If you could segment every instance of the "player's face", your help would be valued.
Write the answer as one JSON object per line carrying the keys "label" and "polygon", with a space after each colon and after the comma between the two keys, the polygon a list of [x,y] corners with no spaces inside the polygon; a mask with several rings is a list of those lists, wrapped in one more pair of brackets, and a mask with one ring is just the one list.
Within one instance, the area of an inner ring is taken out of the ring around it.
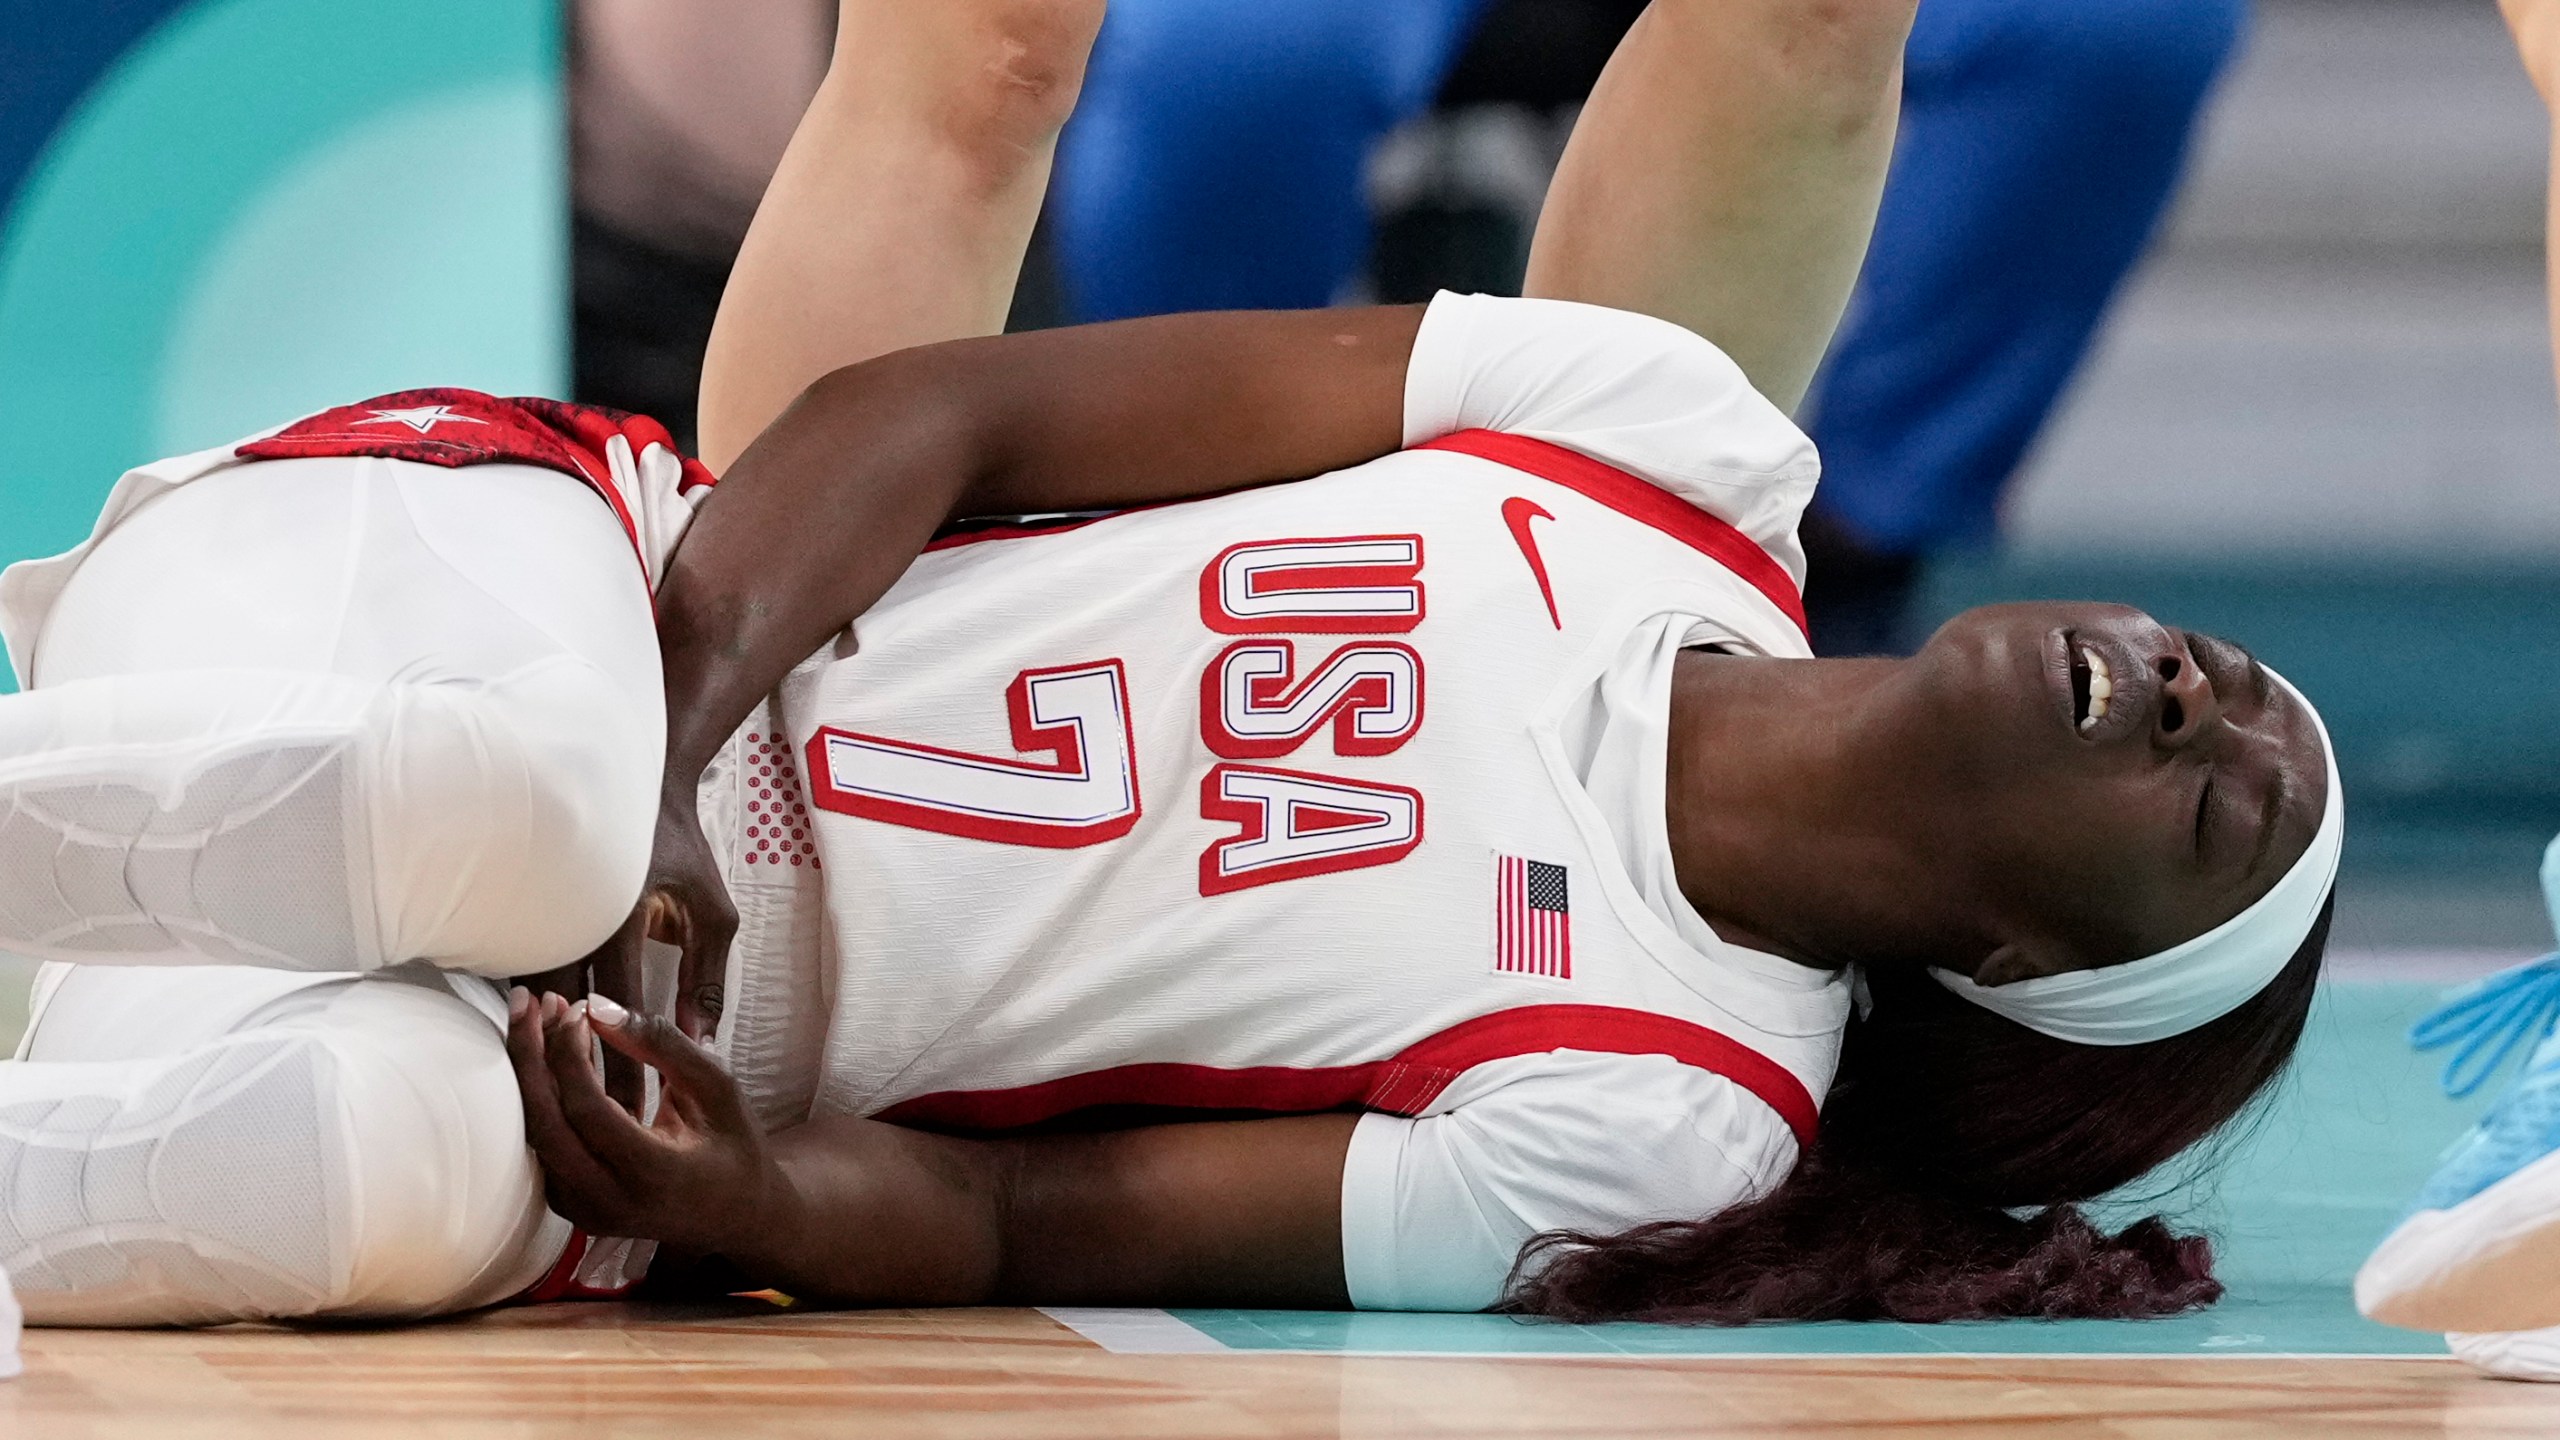
{"label": "player's face", "polygon": [[2090,604],[2015,604],[1974,609],[1945,625],[1910,663],[1903,750],[1915,761],[1907,775],[1943,813],[1949,854],[2003,933],[2067,970],[2122,962],[2164,950],[2215,927],[2267,892],[2309,845],[2324,807],[2327,770],[2314,718],[2242,648],[2210,636],[2170,629],[2131,607]]}

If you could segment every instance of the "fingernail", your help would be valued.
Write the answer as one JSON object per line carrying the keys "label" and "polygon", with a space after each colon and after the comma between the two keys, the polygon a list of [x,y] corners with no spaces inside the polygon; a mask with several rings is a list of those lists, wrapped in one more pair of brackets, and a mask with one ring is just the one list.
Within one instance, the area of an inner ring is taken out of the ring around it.
{"label": "fingernail", "polygon": [[617,1002],[603,995],[589,996],[586,1003],[589,1015],[600,1024],[618,1028],[629,1019],[629,1012]]}
{"label": "fingernail", "polygon": [[511,986],[508,993],[508,1012],[511,1019],[523,1017],[530,1007],[531,1001],[531,992],[523,986]]}

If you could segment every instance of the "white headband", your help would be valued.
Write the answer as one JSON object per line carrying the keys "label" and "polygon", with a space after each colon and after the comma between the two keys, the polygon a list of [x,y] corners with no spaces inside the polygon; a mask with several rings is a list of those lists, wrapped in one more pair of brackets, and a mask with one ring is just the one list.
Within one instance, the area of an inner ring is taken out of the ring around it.
{"label": "white headband", "polygon": [[2309,713],[2324,751],[2327,790],[2320,825],[2304,854],[2267,893],[2228,922],[2164,952],[2131,962],[1986,986],[1949,970],[1932,968],[1931,975],[1955,994],[2028,1028],[2067,1042],[2096,1046],[2124,1046],[2154,1041],[2190,1031],[2233,1011],[2271,983],[2307,938],[2331,890],[2339,865],[2344,829],[2343,795],[2334,749],[2317,712],[2296,688],[2269,670],[2269,677]]}

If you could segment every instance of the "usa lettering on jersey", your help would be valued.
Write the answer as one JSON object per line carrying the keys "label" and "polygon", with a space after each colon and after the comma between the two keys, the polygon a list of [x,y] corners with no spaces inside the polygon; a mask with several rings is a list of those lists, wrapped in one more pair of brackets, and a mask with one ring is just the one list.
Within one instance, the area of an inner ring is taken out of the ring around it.
{"label": "usa lettering on jersey", "polygon": [[1394,634],[1412,631],[1425,618],[1421,536],[1411,534],[1255,541],[1229,547],[1204,569],[1200,584],[1202,617],[1212,630],[1227,634],[1340,633]]}
{"label": "usa lettering on jersey", "polygon": [[[1210,750],[1227,760],[1268,760],[1295,754],[1329,726],[1333,755],[1353,759],[1389,756],[1417,733],[1423,721],[1425,673],[1421,654],[1406,643],[1379,640],[1343,643],[1301,680],[1293,635],[1407,634],[1422,624],[1427,613],[1422,536],[1390,535],[1281,539],[1228,546],[1205,567],[1200,580],[1201,620],[1214,632],[1262,637],[1229,645],[1210,665],[1201,682],[1201,733]],[[1237,827],[1199,858],[1199,889],[1203,896],[1396,862],[1414,851],[1423,838],[1424,800],[1416,789],[1333,773],[1222,763],[1201,784],[1201,815]]]}
{"label": "usa lettering on jersey", "polygon": [[[1198,801],[1202,817],[1232,828],[1199,855],[1199,892],[1205,896],[1398,861],[1423,839],[1425,802],[1419,790],[1380,779],[1259,763],[1292,757],[1320,738],[1337,759],[1389,758],[1417,734],[1425,719],[1426,666],[1419,650],[1402,640],[1427,617],[1421,535],[1278,538],[1229,546],[1206,563],[1199,584],[1201,621],[1215,633],[1243,636],[1212,658],[1199,678],[1199,729],[1203,744],[1218,760],[1203,778]],[[822,809],[904,827],[1015,845],[1063,849],[1105,844],[1131,832],[1144,812],[1126,666],[1114,657],[1021,671],[1003,695],[1014,755],[982,754],[903,737],[820,726],[805,749],[812,803]]]}
{"label": "usa lettering on jersey", "polygon": [[1201,720],[1204,744],[1220,757],[1237,760],[1273,758],[1293,752],[1329,723],[1336,755],[1373,756],[1394,753],[1419,730],[1422,718],[1422,658],[1410,646],[1392,642],[1353,643],[1337,648],[1301,680],[1295,645],[1288,639],[1239,641],[1222,652],[1202,676]]}

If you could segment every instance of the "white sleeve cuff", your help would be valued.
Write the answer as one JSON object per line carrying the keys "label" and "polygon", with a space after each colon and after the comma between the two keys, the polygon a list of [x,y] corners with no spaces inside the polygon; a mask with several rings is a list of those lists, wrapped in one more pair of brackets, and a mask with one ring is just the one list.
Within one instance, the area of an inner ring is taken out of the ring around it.
{"label": "white sleeve cuff", "polygon": [[1346,1288],[1354,1309],[1385,1310],[1401,1309],[1396,1229],[1403,1216],[1398,1179],[1405,1147],[1415,1127],[1415,1121],[1375,1112],[1361,1116],[1345,1156],[1341,1205],[1341,1244]]}
{"label": "white sleeve cuff", "polygon": [[1463,415],[1471,357],[1474,314],[1481,298],[1442,291],[1429,303],[1409,358],[1403,405],[1403,444],[1409,448],[1469,427]]}
{"label": "white sleeve cuff", "polygon": [[1416,1120],[1368,1114],[1356,1125],[1343,1170],[1341,1236],[1346,1290],[1362,1310],[1476,1311],[1499,1302],[1524,1243],[1554,1229],[1611,1234],[1648,1221],[1701,1218],[1774,1188],[1796,1158],[1793,1135],[1769,1106],[1727,1078],[1662,1056],[1558,1051],[1488,1062],[1460,1078],[1448,1110]]}

